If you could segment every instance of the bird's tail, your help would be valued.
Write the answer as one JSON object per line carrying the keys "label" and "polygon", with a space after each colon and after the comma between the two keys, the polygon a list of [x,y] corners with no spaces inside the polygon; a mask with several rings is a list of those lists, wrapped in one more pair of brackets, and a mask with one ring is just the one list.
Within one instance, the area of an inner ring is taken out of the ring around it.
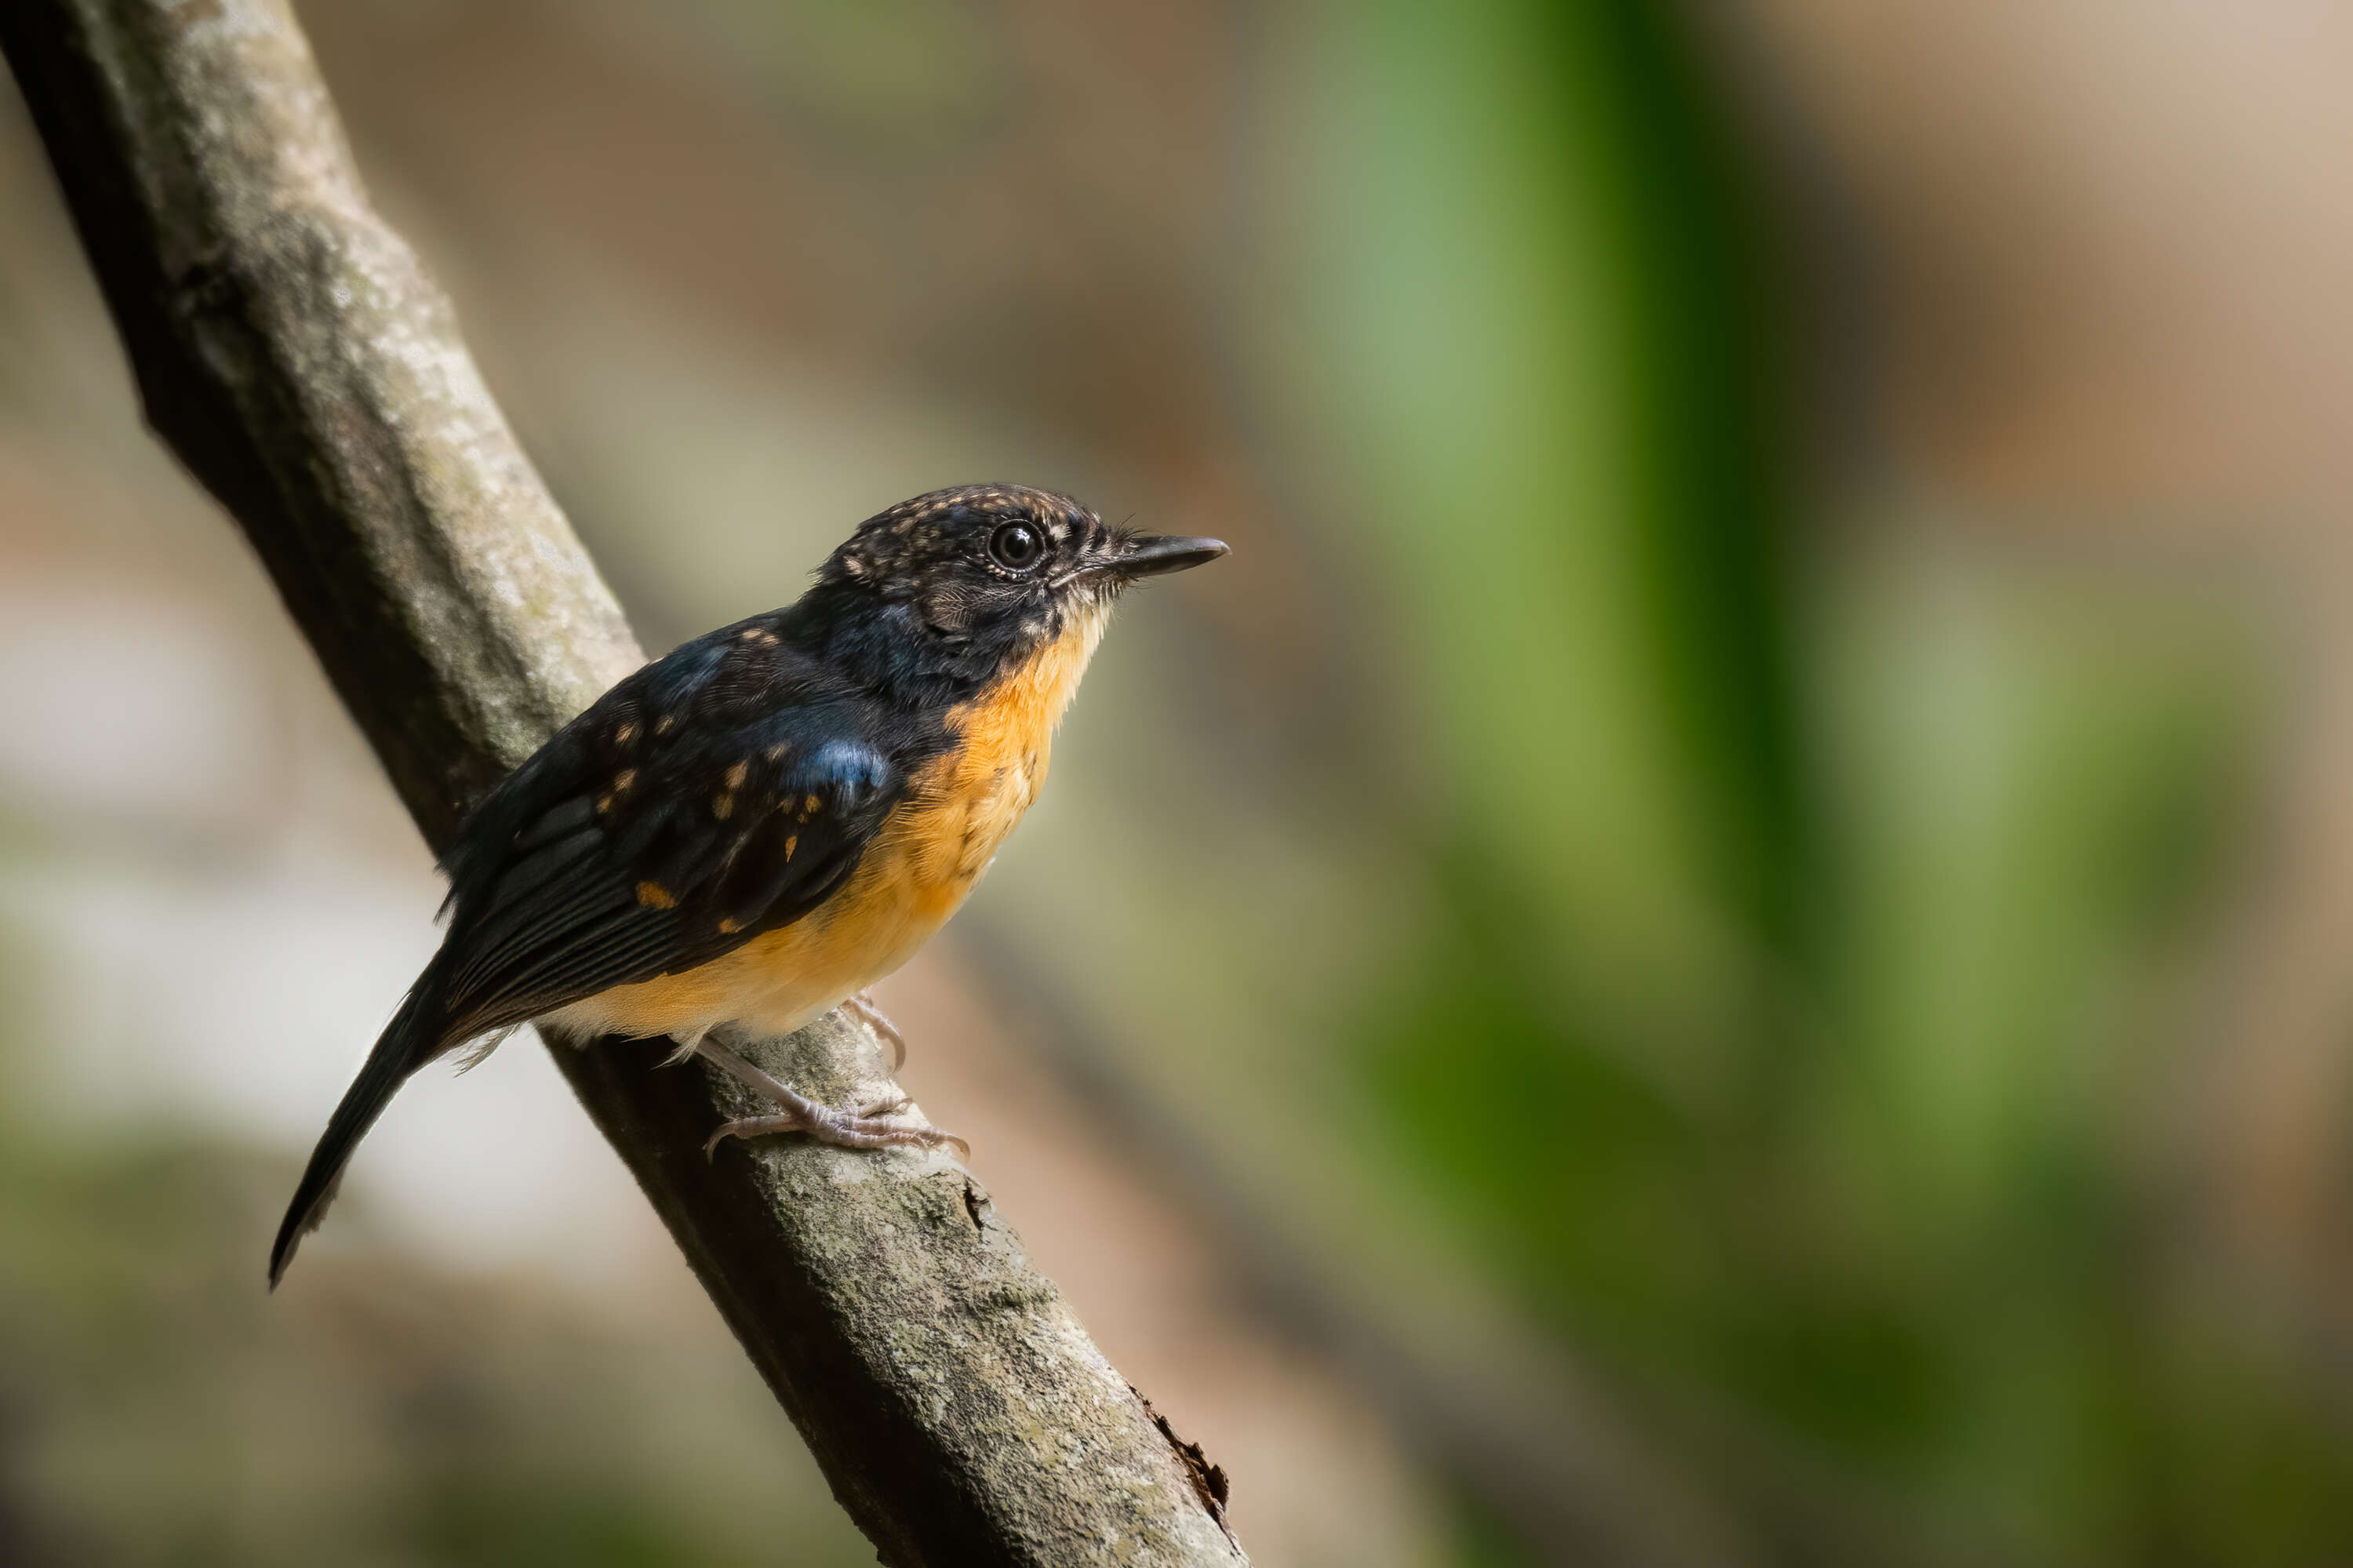
{"label": "bird's tail", "polygon": [[278,1233],[269,1258],[269,1283],[275,1289],[302,1237],[317,1227],[334,1196],[343,1172],[356,1147],[407,1078],[440,1053],[448,1042],[447,1022],[429,975],[407,994],[335,1109],[303,1172]]}

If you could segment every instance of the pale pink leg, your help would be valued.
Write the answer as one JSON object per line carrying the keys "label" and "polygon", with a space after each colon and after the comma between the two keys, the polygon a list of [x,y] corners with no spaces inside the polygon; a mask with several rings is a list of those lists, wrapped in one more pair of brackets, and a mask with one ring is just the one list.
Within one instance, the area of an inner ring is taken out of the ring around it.
{"label": "pale pink leg", "polygon": [[907,1053],[906,1044],[900,1032],[888,1017],[881,1012],[867,992],[861,991],[840,1003],[842,1010],[865,1023],[892,1049],[892,1071],[895,1073],[903,1066]]}
{"label": "pale pink leg", "polygon": [[969,1147],[962,1139],[930,1127],[909,1127],[881,1119],[908,1105],[905,1097],[892,1097],[844,1109],[831,1107],[803,1096],[733,1052],[705,1038],[696,1043],[695,1051],[779,1106],[781,1114],[733,1119],[718,1128],[706,1144],[706,1157],[712,1156],[719,1143],[728,1138],[801,1133],[821,1142],[849,1149],[871,1150],[892,1147],[955,1148],[960,1158],[969,1158]]}

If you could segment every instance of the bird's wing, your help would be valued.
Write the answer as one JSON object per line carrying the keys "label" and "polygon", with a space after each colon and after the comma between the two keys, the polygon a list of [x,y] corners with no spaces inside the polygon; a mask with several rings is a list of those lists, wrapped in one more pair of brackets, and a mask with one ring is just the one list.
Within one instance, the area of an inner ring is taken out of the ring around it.
{"label": "bird's wing", "polygon": [[864,702],[756,620],[692,642],[619,684],[502,783],[466,822],[444,864],[451,878],[449,934],[425,982],[437,991],[449,1040],[514,1023],[609,988],[695,967],[813,909],[847,878],[906,783],[871,733]]}

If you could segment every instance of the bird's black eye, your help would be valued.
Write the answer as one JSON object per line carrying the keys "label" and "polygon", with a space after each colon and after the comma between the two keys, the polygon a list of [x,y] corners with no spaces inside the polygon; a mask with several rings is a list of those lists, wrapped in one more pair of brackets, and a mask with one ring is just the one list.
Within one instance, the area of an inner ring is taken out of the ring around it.
{"label": "bird's black eye", "polygon": [[999,526],[990,537],[989,550],[996,561],[1006,567],[1019,571],[1032,567],[1043,556],[1045,549],[1043,538],[1033,525],[1021,522],[1011,522]]}

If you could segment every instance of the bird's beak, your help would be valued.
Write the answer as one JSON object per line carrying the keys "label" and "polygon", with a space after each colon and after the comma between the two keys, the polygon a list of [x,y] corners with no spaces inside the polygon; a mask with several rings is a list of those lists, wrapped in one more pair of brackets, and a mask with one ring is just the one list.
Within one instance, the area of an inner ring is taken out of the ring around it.
{"label": "bird's beak", "polygon": [[1221,541],[1209,538],[1147,535],[1137,538],[1129,551],[1109,566],[1119,576],[1130,579],[1180,571],[1200,566],[1229,554],[1229,546]]}

